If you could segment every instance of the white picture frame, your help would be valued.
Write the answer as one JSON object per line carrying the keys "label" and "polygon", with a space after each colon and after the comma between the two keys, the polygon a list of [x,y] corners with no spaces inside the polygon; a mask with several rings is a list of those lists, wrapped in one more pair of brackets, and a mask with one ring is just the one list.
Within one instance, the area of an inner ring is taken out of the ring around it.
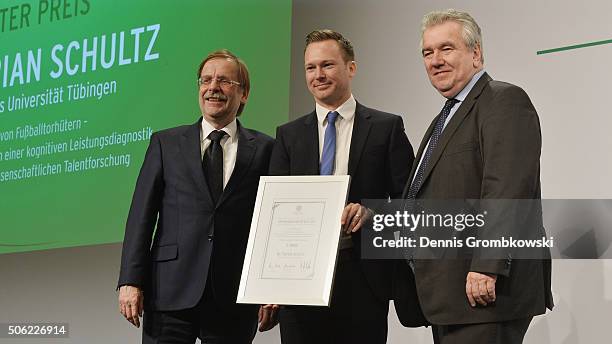
{"label": "white picture frame", "polygon": [[260,178],[256,200],[237,298],[237,303],[294,305],[329,306],[341,232],[341,215],[346,203],[350,179],[349,175],[343,176],[264,176]]}

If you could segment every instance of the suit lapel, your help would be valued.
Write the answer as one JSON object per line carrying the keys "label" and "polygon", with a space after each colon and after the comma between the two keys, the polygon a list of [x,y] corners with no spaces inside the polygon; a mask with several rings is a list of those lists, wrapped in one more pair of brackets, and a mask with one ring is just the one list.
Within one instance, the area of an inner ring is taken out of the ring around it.
{"label": "suit lapel", "polygon": [[370,115],[365,107],[358,103],[356,105],[354,121],[349,154],[348,171],[349,175],[353,176],[357,168],[364,149],[371,126],[369,119]]}
{"label": "suit lapel", "polygon": [[201,146],[200,131],[201,133],[201,125],[202,117],[200,120],[193,125],[189,126],[181,138],[180,145],[180,150],[191,173],[197,186],[207,199],[212,203],[212,198],[210,194],[208,186],[205,179],[202,167]]}
{"label": "suit lapel", "polygon": [[247,173],[250,167],[257,148],[255,142],[255,138],[246,130],[242,126],[238,120],[237,122],[238,144],[236,160],[232,174],[217,204],[217,208],[221,204],[234,192],[246,173]]}
{"label": "suit lapel", "polygon": [[[443,131],[437,146],[434,150],[425,170],[423,176],[423,185],[440,158],[452,136],[463,121],[474,105],[477,98],[479,97],[485,86],[491,79],[488,74],[484,73],[468,94]],[[427,136],[427,142],[431,133]],[[431,124],[435,125],[435,122]]]}
{"label": "suit lapel", "polygon": [[412,163],[411,171],[409,175],[408,182],[405,187],[402,198],[406,198],[411,184],[413,180],[416,173],[417,166],[419,163],[426,147],[430,137],[435,127],[435,125],[439,117],[439,115],[434,118],[423,137],[419,148],[413,164]]}
{"label": "suit lapel", "polygon": [[316,110],[307,116],[304,122],[305,128],[305,135],[303,135],[303,142],[297,146],[301,147],[305,150],[296,155],[304,161],[305,165],[303,174],[310,175],[319,175],[319,142],[318,123],[316,114]]}

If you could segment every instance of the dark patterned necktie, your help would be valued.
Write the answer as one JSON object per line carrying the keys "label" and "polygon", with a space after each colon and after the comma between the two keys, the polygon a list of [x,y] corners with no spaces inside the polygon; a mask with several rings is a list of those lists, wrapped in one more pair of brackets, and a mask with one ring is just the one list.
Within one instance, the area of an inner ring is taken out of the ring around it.
{"label": "dark patterned necktie", "polygon": [[226,132],[219,130],[215,130],[210,133],[208,137],[211,141],[211,142],[204,154],[202,164],[205,176],[206,177],[210,192],[214,202],[216,204],[223,191],[223,150],[221,144],[221,140],[226,134]]}
{"label": "dark patterned necktie", "polygon": [[430,158],[434,150],[437,146],[438,142],[443,130],[445,121],[448,117],[453,106],[459,101],[453,98],[446,101],[444,106],[441,111],[440,115],[432,133],[430,139],[429,144],[427,148],[417,172],[411,185],[407,197],[409,199],[415,199],[418,192],[423,182],[424,173],[427,167]]}
{"label": "dark patterned necktie", "polygon": [[[429,143],[423,157],[420,165],[410,186],[408,194],[404,203],[404,211],[410,213],[415,213],[416,209],[414,200],[423,182],[424,172],[426,169],[432,154],[438,143],[440,137],[444,128],[444,124],[449,115],[452,108],[459,101],[455,99],[448,99],[442,109],[433,131],[430,137]],[[416,248],[407,248],[404,251],[404,256],[412,270],[415,270],[414,260]],[[406,237],[412,240],[418,240],[414,231],[404,229],[403,232]]]}

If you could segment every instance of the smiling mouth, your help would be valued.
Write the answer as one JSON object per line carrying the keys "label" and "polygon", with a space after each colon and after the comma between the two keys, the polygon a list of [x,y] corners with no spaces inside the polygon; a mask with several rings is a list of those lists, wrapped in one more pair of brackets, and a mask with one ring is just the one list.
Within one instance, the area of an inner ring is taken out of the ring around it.
{"label": "smiling mouth", "polygon": [[208,102],[215,103],[221,103],[226,101],[227,99],[227,97],[223,95],[219,94],[211,94],[209,95],[204,95],[204,100]]}

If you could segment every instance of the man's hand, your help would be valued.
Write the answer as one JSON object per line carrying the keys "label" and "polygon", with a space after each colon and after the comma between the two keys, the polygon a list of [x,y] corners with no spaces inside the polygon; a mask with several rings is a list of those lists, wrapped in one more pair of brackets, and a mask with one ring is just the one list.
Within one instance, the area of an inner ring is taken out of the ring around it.
{"label": "man's hand", "polygon": [[259,331],[262,332],[267,331],[275,327],[278,323],[278,313],[279,305],[271,304],[267,304],[269,305],[264,305],[260,306],[258,317],[259,327]]}
{"label": "man's hand", "polygon": [[140,327],[140,322],[139,317],[141,317],[143,312],[143,301],[144,299],[142,291],[137,287],[126,285],[122,285],[119,290],[119,305],[120,313],[131,323],[136,327]]}
{"label": "man's hand", "polygon": [[365,207],[357,203],[350,203],[345,206],[342,214],[341,219],[342,230],[348,234],[353,233],[359,230],[363,224],[371,217],[371,211]]}
{"label": "man's hand", "polygon": [[486,306],[491,303],[495,302],[496,298],[495,290],[495,286],[497,275],[493,274],[484,274],[476,272],[469,272],[466,279],[466,294],[469,302],[472,307],[476,307],[476,305]]}

